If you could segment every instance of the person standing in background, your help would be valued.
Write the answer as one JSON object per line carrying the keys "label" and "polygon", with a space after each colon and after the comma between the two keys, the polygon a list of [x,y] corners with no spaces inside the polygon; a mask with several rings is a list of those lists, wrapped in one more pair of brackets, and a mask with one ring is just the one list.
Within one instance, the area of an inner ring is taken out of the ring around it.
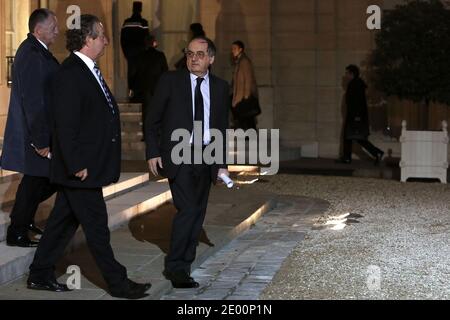
{"label": "person standing in background", "polygon": [[245,46],[243,42],[238,40],[234,42],[231,47],[232,63],[234,67],[233,71],[232,86],[232,108],[234,120],[234,125],[235,129],[239,128],[245,130],[252,129],[256,129],[256,117],[253,115],[244,115],[237,111],[239,104],[239,109],[245,111],[246,108],[250,108],[250,104],[258,103],[258,93],[255,75],[252,63],[245,52]]}
{"label": "person standing in background", "polygon": [[146,50],[146,40],[149,35],[149,25],[147,20],[142,18],[141,14],[142,12],[142,2],[136,0],[133,4],[133,12],[132,16],[124,21],[121,31],[121,36],[120,40],[122,49],[128,64],[127,79],[128,79],[129,97],[132,102],[134,102],[134,89],[131,77],[131,73],[135,68],[136,58]]}
{"label": "person standing in background", "polygon": [[150,33],[147,38],[147,49],[136,58],[136,62],[130,76],[132,86],[135,88],[134,95],[136,102],[142,103],[143,142],[145,139],[145,118],[150,105],[151,100],[154,94],[156,85],[161,75],[168,70],[168,66],[166,58],[163,52],[157,50],[155,46],[156,40]]}
{"label": "person standing in background", "polygon": [[36,9],[29,18],[29,33],[27,38],[20,46],[15,57],[13,72],[11,96],[5,132],[1,163],[3,169],[22,173],[23,177],[19,185],[15,199],[15,203],[10,216],[11,222],[8,228],[6,242],[8,246],[29,247],[36,247],[39,242],[30,240],[28,230],[40,235],[43,231],[34,225],[34,218],[39,204],[54,194],[56,190],[49,180],[51,135],[50,114],[50,81],[60,64],[48,49],[54,43],[59,33],[57,19],[54,13],[47,9]]}
{"label": "person standing in background", "polygon": [[375,160],[375,165],[378,165],[382,159],[384,152],[376,147],[368,140],[369,133],[369,126],[368,109],[366,95],[367,84],[360,78],[360,69],[355,65],[347,65],[343,81],[345,87],[346,83],[345,100],[345,108],[343,132],[343,156],[335,162],[339,163],[350,164],[352,161],[352,145],[354,141],[361,145]]}

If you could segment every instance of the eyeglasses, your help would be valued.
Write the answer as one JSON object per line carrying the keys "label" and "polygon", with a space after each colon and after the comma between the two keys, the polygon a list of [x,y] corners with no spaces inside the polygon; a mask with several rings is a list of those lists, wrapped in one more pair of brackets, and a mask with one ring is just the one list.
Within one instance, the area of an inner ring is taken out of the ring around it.
{"label": "eyeglasses", "polygon": [[193,59],[194,57],[195,56],[201,60],[205,58],[207,54],[207,53],[203,51],[193,52],[189,50],[186,50],[185,53],[187,58],[189,59]]}

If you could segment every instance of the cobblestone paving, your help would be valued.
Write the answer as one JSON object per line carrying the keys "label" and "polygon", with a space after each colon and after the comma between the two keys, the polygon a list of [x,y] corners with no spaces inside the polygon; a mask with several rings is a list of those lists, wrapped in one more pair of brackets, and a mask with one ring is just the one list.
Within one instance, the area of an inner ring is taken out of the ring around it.
{"label": "cobblestone paving", "polygon": [[276,208],[268,213],[259,220],[253,228],[231,242],[221,250],[204,262],[200,267],[193,271],[191,275],[201,286],[197,289],[173,289],[171,293],[162,297],[163,300],[257,300],[262,292],[271,281],[285,260],[296,246],[304,239],[306,231],[310,229],[315,220],[327,209],[328,203],[316,199],[297,197],[284,197],[278,199],[278,204]]}

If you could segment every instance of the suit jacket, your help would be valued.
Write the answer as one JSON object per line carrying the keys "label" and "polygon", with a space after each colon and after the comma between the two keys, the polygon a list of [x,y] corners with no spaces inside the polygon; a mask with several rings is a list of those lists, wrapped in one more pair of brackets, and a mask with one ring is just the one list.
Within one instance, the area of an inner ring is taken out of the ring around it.
{"label": "suit jacket", "polygon": [[[97,80],[87,66],[79,57],[72,53],[62,64],[53,81],[52,113],[53,135],[53,158],[51,162],[51,181],[56,184],[77,188],[99,188],[118,181],[120,175],[121,153],[121,134],[119,110],[111,92],[109,92],[113,100],[114,115]],[[73,175],[87,167],[88,171],[88,178],[83,182]]]}
{"label": "suit jacket", "polygon": [[130,85],[135,91],[135,98],[144,103],[145,98],[153,96],[158,81],[161,75],[168,70],[167,60],[163,52],[161,52],[152,47],[150,47],[136,58],[136,62],[132,66],[132,70],[130,70],[130,78],[131,80]]}
{"label": "suit jacket", "polygon": [[3,150],[1,160],[1,168],[32,176],[49,177],[50,161],[38,155],[31,144],[40,149],[51,146],[51,135],[49,114],[50,110],[50,84],[52,75],[56,72],[59,64],[52,54],[42,46],[33,35],[29,34],[27,39],[20,45],[15,58],[12,75],[12,86],[9,109],[4,138]]}
{"label": "suit jacket", "polygon": [[[156,89],[146,119],[146,160],[154,158],[161,157],[164,169],[163,173],[167,178],[172,179],[176,177],[179,166],[173,163],[171,159],[171,155],[172,149],[180,142],[176,141],[171,141],[171,136],[174,130],[182,128],[192,133],[193,129],[193,117],[192,94],[190,74],[187,69],[176,71],[166,73],[161,77]],[[215,76],[210,73],[210,129],[215,128],[222,132],[224,139],[224,155],[223,164],[215,164],[211,165],[211,177],[213,182],[215,182],[219,168],[226,168],[226,147],[225,143],[226,133],[228,126],[228,110],[230,109],[229,90],[228,84],[223,80]]]}

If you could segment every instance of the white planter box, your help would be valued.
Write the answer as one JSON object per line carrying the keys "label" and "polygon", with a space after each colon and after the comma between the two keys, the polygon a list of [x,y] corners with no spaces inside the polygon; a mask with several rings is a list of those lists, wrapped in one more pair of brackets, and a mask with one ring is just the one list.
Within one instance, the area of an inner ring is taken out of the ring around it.
{"label": "white planter box", "polygon": [[405,183],[408,178],[437,178],[443,183],[447,183],[448,153],[447,154],[449,140],[446,121],[442,121],[442,131],[411,131],[407,130],[407,124],[405,120],[402,123],[402,136],[400,137],[401,147],[401,160],[400,164],[401,170],[401,181]]}

